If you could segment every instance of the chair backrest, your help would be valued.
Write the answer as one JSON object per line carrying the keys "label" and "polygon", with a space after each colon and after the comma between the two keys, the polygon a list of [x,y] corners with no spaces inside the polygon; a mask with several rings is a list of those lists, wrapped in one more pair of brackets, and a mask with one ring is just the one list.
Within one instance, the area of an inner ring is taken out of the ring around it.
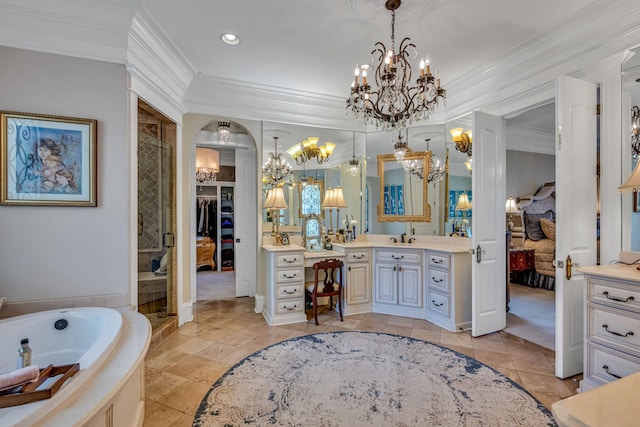
{"label": "chair backrest", "polygon": [[[336,259],[327,259],[317,262],[313,266],[315,279],[314,288],[314,292],[321,293],[337,292],[342,285],[342,273],[343,261]],[[322,286],[319,286],[319,271],[324,271],[325,275]],[[338,273],[338,281],[335,276],[336,270]],[[335,285],[339,285],[337,289]]]}

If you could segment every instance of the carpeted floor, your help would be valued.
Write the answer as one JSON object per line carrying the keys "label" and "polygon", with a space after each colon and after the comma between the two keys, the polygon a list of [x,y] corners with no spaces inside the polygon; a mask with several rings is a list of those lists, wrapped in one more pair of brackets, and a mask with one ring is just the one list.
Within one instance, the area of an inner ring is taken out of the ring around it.
{"label": "carpeted floor", "polygon": [[385,426],[554,426],[555,422],[543,405],[510,379],[476,360],[438,345],[407,337],[374,332],[327,332],[290,339],[260,350],[238,363],[215,383],[202,401],[194,420],[193,427],[233,425],[351,426],[362,425]]}
{"label": "carpeted floor", "polygon": [[511,300],[509,304],[510,311],[507,314],[507,326],[504,331],[513,335],[527,340],[552,350],[555,350],[555,292],[538,288],[533,288],[523,285],[511,283],[510,288]]}

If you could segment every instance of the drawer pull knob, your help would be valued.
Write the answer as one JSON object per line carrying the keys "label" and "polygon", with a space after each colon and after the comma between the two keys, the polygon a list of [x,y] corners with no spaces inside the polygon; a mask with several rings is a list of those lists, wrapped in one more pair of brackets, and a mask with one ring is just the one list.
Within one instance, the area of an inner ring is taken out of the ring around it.
{"label": "drawer pull knob", "polygon": [[611,372],[610,371],[608,365],[603,365],[602,367],[607,374],[609,374],[609,375],[619,379],[622,378],[622,377]]}
{"label": "drawer pull knob", "polygon": [[297,274],[294,273],[292,276],[286,275],[288,274],[283,274],[283,277],[287,279],[291,279],[295,278]]}
{"label": "drawer pull knob", "polygon": [[440,307],[444,305],[444,303],[436,303],[436,301],[434,300],[432,300],[432,304],[437,307]]}
{"label": "drawer pull knob", "polygon": [[294,294],[298,291],[294,290],[290,290],[284,289],[283,292],[285,294],[292,295],[290,294]]}
{"label": "drawer pull knob", "polygon": [[603,294],[606,298],[615,301],[622,302],[626,303],[630,301],[634,301],[635,300],[633,296],[630,296],[625,299],[618,297],[609,295],[608,291],[604,291]]}
{"label": "drawer pull knob", "polygon": [[443,260],[441,259],[437,259],[433,258],[431,259],[433,263],[438,264],[442,264],[443,262]]}
{"label": "drawer pull knob", "polygon": [[405,258],[404,257],[402,254],[400,257],[398,257],[394,256],[396,255],[392,255],[392,258],[397,260]]}
{"label": "drawer pull knob", "polygon": [[441,278],[440,280],[439,278],[439,280],[434,277],[432,277],[432,281],[436,283],[440,283],[444,281],[445,280]]}
{"label": "drawer pull knob", "polygon": [[297,258],[294,258],[290,260],[285,258],[282,260],[286,263],[293,263],[297,261]]}
{"label": "drawer pull knob", "polygon": [[296,309],[297,307],[297,305],[293,305],[295,306],[283,306],[283,307],[285,310],[292,311]]}
{"label": "drawer pull knob", "polygon": [[614,331],[610,331],[607,324],[603,324],[602,327],[609,333],[617,336],[624,337],[634,336],[634,332],[632,331],[630,331],[624,334],[619,333]]}
{"label": "drawer pull knob", "polygon": [[353,255],[353,258],[357,259],[361,259],[365,257],[364,256],[363,254],[359,255]]}

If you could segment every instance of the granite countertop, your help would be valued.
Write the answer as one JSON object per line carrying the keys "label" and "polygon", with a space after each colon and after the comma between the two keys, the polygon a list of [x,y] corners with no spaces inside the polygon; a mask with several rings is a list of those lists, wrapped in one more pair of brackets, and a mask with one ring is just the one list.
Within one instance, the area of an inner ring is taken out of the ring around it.
{"label": "granite countertop", "polygon": [[600,426],[637,426],[640,419],[640,408],[638,394],[640,387],[640,372],[623,378],[557,402],[552,405],[552,412],[557,422],[560,427],[589,426],[595,427]]}
{"label": "granite countertop", "polygon": [[637,265],[617,264],[610,264],[606,265],[578,267],[578,271],[586,274],[625,280],[640,281],[640,271],[636,269]]}

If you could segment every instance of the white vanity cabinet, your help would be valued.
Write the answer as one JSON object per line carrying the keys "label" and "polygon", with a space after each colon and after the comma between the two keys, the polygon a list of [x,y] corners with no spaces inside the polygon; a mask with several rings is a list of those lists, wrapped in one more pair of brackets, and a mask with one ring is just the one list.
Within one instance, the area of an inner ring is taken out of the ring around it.
{"label": "white vanity cabinet", "polygon": [[[640,283],[638,279],[640,275],[634,267],[624,266],[600,266],[580,269],[585,272],[586,280],[585,339],[584,362],[584,377],[580,384],[580,390],[585,391],[640,371]],[[626,271],[631,271],[630,277],[637,279],[631,281],[625,276]],[[596,273],[612,273],[607,276]],[[596,274],[591,273],[592,268]],[[621,273],[618,278],[616,273]]]}
{"label": "white vanity cabinet", "polygon": [[371,278],[370,249],[365,248],[361,249],[345,249],[345,277],[344,296],[345,300],[344,315],[367,313],[371,311]]}
{"label": "white vanity cabinet", "polygon": [[426,277],[427,287],[426,310],[426,320],[452,332],[470,329],[472,321],[471,288],[471,256],[468,252],[454,253],[428,250],[426,254],[427,258],[426,264],[427,268]]}
{"label": "white vanity cabinet", "polygon": [[306,321],[304,301],[304,251],[302,247],[298,249],[294,246],[276,246],[264,245],[263,250],[267,276],[267,289],[263,314],[268,324],[272,326]]}
{"label": "white vanity cabinet", "polygon": [[376,248],[374,251],[375,257],[374,294],[373,311],[379,313],[419,318],[424,318],[424,303],[423,250],[412,250],[384,248]]}

